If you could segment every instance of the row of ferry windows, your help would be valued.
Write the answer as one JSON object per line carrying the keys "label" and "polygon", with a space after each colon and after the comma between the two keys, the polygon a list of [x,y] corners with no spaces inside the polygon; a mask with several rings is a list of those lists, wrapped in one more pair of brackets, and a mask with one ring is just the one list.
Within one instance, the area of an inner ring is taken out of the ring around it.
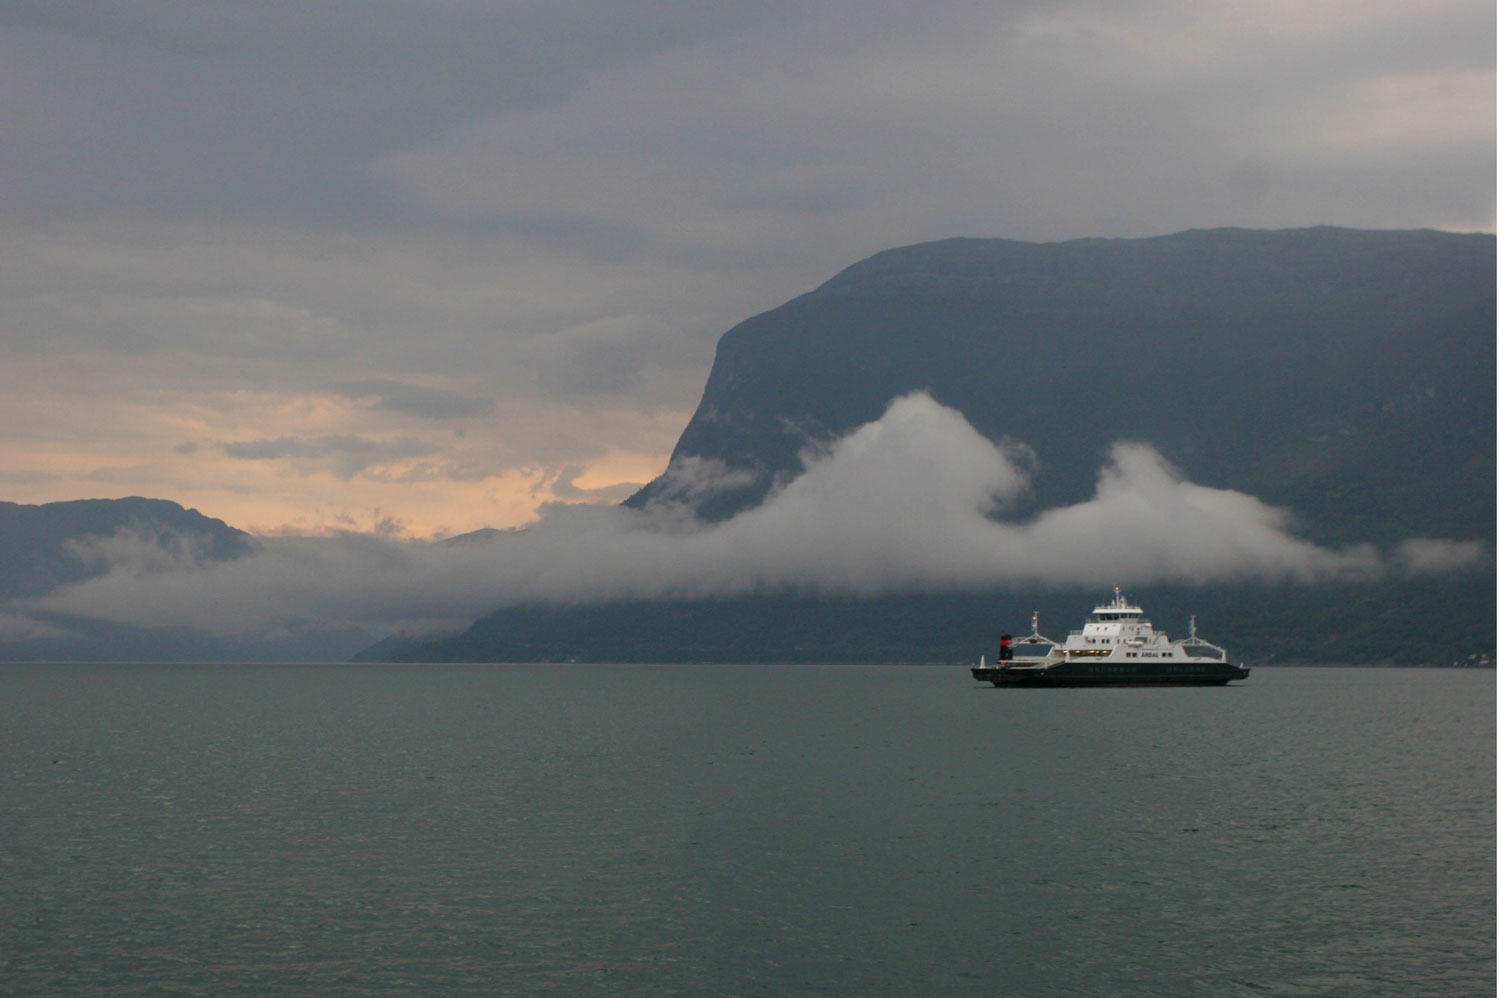
{"label": "row of ferry windows", "polygon": [[[1171,652],[1130,652],[1128,651],[1124,654],[1126,658],[1171,656]],[[1088,639],[1090,644],[1097,643],[1092,639]],[[1114,642],[1104,642],[1108,644]]]}
{"label": "row of ferry windows", "polygon": [[[1088,666],[1089,673],[1133,673],[1132,667],[1120,665],[1104,665],[1092,664]],[[1179,665],[1167,664],[1162,667],[1168,673],[1201,673],[1206,671],[1203,666],[1195,664]]]}

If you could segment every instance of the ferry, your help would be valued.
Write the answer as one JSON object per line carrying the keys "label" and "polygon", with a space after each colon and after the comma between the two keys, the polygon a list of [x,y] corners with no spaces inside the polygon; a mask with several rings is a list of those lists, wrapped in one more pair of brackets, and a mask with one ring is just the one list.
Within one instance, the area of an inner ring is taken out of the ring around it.
{"label": "ferry", "polygon": [[1130,601],[1116,587],[1113,600],[1097,605],[1080,630],[1072,631],[1061,644],[1039,634],[1037,613],[1033,613],[1031,634],[1013,643],[1009,634],[1002,635],[996,663],[988,666],[982,656],[978,666],[971,669],[973,678],[999,686],[1163,686],[1222,685],[1249,677],[1250,668],[1229,663],[1226,650],[1197,636],[1196,618],[1190,618],[1188,638],[1172,642],[1165,632],[1157,631],[1139,606]]}

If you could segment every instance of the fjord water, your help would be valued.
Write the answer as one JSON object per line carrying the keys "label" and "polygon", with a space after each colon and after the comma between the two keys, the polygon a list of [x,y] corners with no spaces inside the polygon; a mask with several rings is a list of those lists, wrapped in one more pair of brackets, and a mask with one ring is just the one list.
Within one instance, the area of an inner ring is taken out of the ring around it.
{"label": "fjord water", "polygon": [[1240,686],[1207,689],[1001,690],[975,684],[960,668],[570,666],[9,666],[0,668],[0,879],[0,992],[9,995],[876,995],[1480,995],[1495,989],[1495,673],[1463,670],[1260,668]]}

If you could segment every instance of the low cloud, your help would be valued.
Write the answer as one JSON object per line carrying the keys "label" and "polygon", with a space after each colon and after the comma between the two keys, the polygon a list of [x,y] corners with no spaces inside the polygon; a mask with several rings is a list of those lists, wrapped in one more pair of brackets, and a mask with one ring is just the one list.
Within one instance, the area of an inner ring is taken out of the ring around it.
{"label": "low cloud", "polygon": [[[1195,485],[1145,443],[1120,443],[1112,450],[1092,499],[1021,522],[1004,520],[1006,506],[1029,484],[1025,449],[998,447],[974,430],[960,414],[919,393],[894,401],[883,417],[805,459],[806,470],[758,507],[717,525],[704,525],[672,502],[655,509],[557,505],[527,530],[496,532],[469,544],[419,543],[353,533],[321,538],[264,538],[258,554],[206,568],[164,572],[159,554],[114,551],[110,575],[34,602],[35,608],[140,624],[199,626],[225,633],[257,633],[295,619],[390,630],[458,627],[500,606],[536,601],[587,602],[622,598],[695,597],[779,590],[870,595],[889,592],[959,590],[1002,585],[1020,588],[1287,580],[1306,583],[1452,570],[1484,562],[1488,553],[1477,543],[1414,538],[1386,555],[1370,544],[1332,551],[1293,535],[1288,513],[1243,493]],[[697,467],[693,481],[720,481],[729,469]]]}
{"label": "low cloud", "polygon": [[124,578],[140,580],[148,577],[206,568],[212,561],[213,539],[207,535],[172,533],[134,527],[124,527],[107,537],[93,537],[65,542],[64,547],[68,554],[89,569]]}
{"label": "low cloud", "polygon": [[71,633],[49,621],[36,619],[23,613],[13,613],[0,611],[0,641],[47,641],[71,637]]}
{"label": "low cloud", "polygon": [[689,505],[718,492],[745,487],[754,483],[757,477],[754,472],[744,469],[732,468],[720,460],[696,455],[673,459],[664,473],[656,482],[657,502],[660,507]]}
{"label": "low cloud", "polygon": [[1458,541],[1435,539],[1414,539],[1403,542],[1395,551],[1395,561],[1405,573],[1414,575],[1442,573],[1481,564],[1489,559],[1483,545],[1472,541]]}

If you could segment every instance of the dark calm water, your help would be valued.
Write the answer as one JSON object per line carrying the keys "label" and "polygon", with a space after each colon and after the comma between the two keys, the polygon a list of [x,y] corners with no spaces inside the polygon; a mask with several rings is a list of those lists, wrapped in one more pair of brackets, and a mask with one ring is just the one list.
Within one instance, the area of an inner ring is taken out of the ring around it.
{"label": "dark calm water", "polygon": [[875,667],[295,666],[13,666],[0,668],[0,987],[5,995],[1378,995],[1481,995],[1495,993],[1495,673],[1475,671],[1261,668],[1243,686],[1194,690],[998,690],[973,684],[963,669]]}

